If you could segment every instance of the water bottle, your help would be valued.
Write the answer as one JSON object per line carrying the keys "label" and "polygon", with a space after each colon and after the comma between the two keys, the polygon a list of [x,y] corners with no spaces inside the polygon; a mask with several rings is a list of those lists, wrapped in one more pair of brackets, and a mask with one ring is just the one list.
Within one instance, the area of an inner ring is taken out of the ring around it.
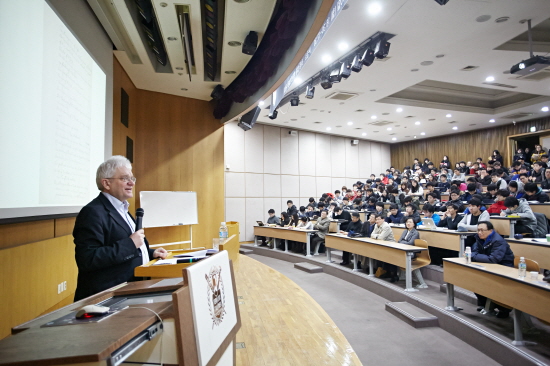
{"label": "water bottle", "polygon": [[520,257],[520,260],[518,266],[518,277],[521,279],[525,279],[526,275],[526,271],[527,267],[524,257]]}
{"label": "water bottle", "polygon": [[464,255],[467,264],[471,264],[471,247],[466,247],[465,250]]}
{"label": "water bottle", "polygon": [[221,222],[221,225],[219,229],[219,238],[220,244],[222,244],[227,240],[228,236],[228,229],[226,225],[226,222]]}

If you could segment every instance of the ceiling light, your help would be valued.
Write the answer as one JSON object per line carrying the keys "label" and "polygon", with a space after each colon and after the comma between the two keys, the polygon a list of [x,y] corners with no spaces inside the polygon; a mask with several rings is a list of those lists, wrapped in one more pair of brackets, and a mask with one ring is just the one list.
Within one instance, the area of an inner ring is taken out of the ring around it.
{"label": "ceiling light", "polygon": [[382,8],[380,4],[376,2],[374,2],[369,5],[367,9],[369,14],[373,16],[378,14],[381,12]]}
{"label": "ceiling light", "polygon": [[549,107],[547,106],[545,106],[541,108],[541,111],[544,112],[548,112],[549,111]]}
{"label": "ceiling light", "polygon": [[418,138],[416,137],[418,136],[414,135],[414,139]]}
{"label": "ceiling light", "polygon": [[424,136],[425,134],[425,132],[421,132],[420,135]]}
{"label": "ceiling light", "polygon": [[363,135],[361,136],[366,136],[368,134],[365,132],[361,134]]}
{"label": "ceiling light", "polygon": [[353,125],[353,123],[354,122],[350,121],[348,122],[347,123],[348,127],[349,126]]}
{"label": "ceiling light", "polygon": [[495,119],[490,119],[489,121],[490,123],[494,123],[495,121]]}
{"label": "ceiling light", "polygon": [[344,51],[348,49],[349,47],[349,45],[345,42],[341,42],[338,46],[339,50]]}
{"label": "ceiling light", "polygon": [[396,141],[397,139],[398,138],[394,137],[393,136],[392,141]]}
{"label": "ceiling light", "polygon": [[355,72],[360,72],[362,68],[363,64],[362,63],[361,56],[362,55],[358,54],[356,55],[355,55],[351,64],[351,70]]}
{"label": "ceiling light", "polygon": [[338,63],[330,73],[329,77],[329,81],[333,83],[338,83],[341,81],[342,77],[341,72],[343,63]]}
{"label": "ceiling light", "polygon": [[293,95],[290,100],[291,107],[292,106],[298,106],[300,101],[298,95],[297,97],[296,93],[293,93]]}
{"label": "ceiling light", "polygon": [[306,91],[305,96],[307,99],[312,99],[314,96],[315,91],[315,87],[311,84],[310,84],[306,87]]}
{"label": "ceiling light", "polygon": [[458,128],[459,127],[455,126],[451,128],[454,130],[457,130]]}
{"label": "ceiling light", "polygon": [[369,48],[367,48],[364,52],[361,58],[362,64],[368,67],[369,66],[372,64],[375,58],[375,53],[373,49]]}
{"label": "ceiling light", "polygon": [[303,81],[303,79],[299,77],[296,77],[294,81],[294,84],[297,85],[301,84]]}
{"label": "ceiling light", "polygon": [[330,63],[332,60],[331,56],[327,54],[326,54],[322,56],[322,61],[325,63]]}
{"label": "ceiling light", "polygon": [[168,37],[166,38],[170,41],[176,41],[177,39],[177,37]]}
{"label": "ceiling light", "polygon": [[[277,110],[274,110],[273,113],[268,115],[268,119],[269,118],[273,120],[277,118],[278,112]],[[287,123],[289,122],[284,122]]]}
{"label": "ceiling light", "polygon": [[374,120],[378,117],[376,115],[372,115],[371,118],[372,119]]}
{"label": "ceiling light", "polygon": [[450,114],[446,114],[447,119],[448,118],[451,118],[453,116]]}
{"label": "ceiling light", "polygon": [[419,125],[422,123],[420,121],[416,121],[415,124],[415,125]]}
{"label": "ceiling light", "polygon": [[404,110],[401,108],[397,108],[396,111],[398,113],[402,112]]}
{"label": "ceiling light", "polygon": [[329,131],[331,130],[331,127],[326,127],[326,130]]}
{"label": "ceiling light", "polygon": [[489,76],[484,80],[487,82],[492,82],[496,79],[492,76]]}
{"label": "ceiling light", "polygon": [[260,107],[264,105],[265,104],[264,101],[260,101],[258,104]]}
{"label": "ceiling light", "polygon": [[393,128],[389,127],[388,126],[387,131],[391,131],[392,129]]}

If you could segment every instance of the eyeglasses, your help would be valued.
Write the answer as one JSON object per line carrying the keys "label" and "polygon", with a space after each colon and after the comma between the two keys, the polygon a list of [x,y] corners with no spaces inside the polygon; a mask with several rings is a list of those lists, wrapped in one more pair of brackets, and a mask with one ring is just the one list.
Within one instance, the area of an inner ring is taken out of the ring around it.
{"label": "eyeglasses", "polygon": [[477,229],[477,232],[481,232],[490,231],[488,229]]}
{"label": "eyeglasses", "polygon": [[108,179],[119,179],[123,181],[125,183],[129,183],[130,181],[134,183],[136,182],[136,177],[132,176],[133,177],[127,177],[113,178],[115,177],[111,178],[105,178]]}

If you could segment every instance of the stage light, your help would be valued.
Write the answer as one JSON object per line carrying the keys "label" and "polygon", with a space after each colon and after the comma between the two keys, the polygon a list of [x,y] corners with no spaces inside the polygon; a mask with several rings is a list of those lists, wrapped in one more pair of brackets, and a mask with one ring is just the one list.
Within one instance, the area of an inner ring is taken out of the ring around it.
{"label": "stage light", "polygon": [[361,58],[361,60],[362,64],[368,67],[369,66],[372,64],[375,58],[375,54],[373,49],[369,48],[367,48],[363,54]]}
{"label": "stage light", "polygon": [[315,89],[312,84],[310,84],[306,87],[306,91],[305,95],[307,99],[312,99],[314,97]]}
{"label": "stage light", "polygon": [[349,62],[345,61],[341,63],[340,74],[344,79],[347,79],[351,74],[351,65]]}
{"label": "stage light", "polygon": [[213,90],[210,95],[211,98],[215,100],[217,100],[221,98],[224,92],[224,89],[222,85],[220,84],[218,84]]}
{"label": "stage light", "polygon": [[360,72],[362,68],[363,65],[361,61],[361,57],[358,53],[358,55],[355,55],[351,64],[351,70],[355,72]]}
{"label": "stage light", "polygon": [[341,81],[342,77],[341,73],[342,63],[341,63],[335,67],[330,73],[329,77],[329,81],[333,83],[338,83]]}
{"label": "stage light", "polygon": [[380,59],[387,57],[390,47],[390,42],[386,41],[384,37],[382,37],[378,45],[378,48],[376,53],[376,57]]}
{"label": "stage light", "polygon": [[330,82],[328,74],[324,74],[321,78],[321,80],[320,84],[323,89],[328,89],[332,88],[332,82]]}
{"label": "stage light", "polygon": [[268,118],[272,119],[270,120],[274,120],[276,119],[278,115],[278,111],[276,110],[274,110],[273,113],[268,115]]}
{"label": "stage light", "polygon": [[435,0],[438,4],[443,5],[447,4],[449,0]]}
{"label": "stage light", "polygon": [[296,93],[293,93],[293,95],[290,100],[291,107],[292,106],[298,106],[300,101],[298,95],[297,97]]}

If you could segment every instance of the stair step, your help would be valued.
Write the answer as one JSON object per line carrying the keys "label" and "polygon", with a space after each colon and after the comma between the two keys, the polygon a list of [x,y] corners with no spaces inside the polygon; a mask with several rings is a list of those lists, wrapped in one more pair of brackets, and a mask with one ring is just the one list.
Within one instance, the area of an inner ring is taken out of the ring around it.
{"label": "stair step", "polygon": [[253,254],[254,251],[250,249],[239,248],[239,253],[244,255]]}
{"label": "stair step", "polygon": [[[454,293],[455,297],[472,304],[477,306],[477,298],[473,292],[472,292],[456,286],[454,288]],[[442,283],[444,284],[440,284],[440,292],[445,293],[446,293],[447,285],[446,283]]]}
{"label": "stair step", "polygon": [[435,327],[439,326],[438,319],[437,317],[407,302],[387,302],[385,305],[385,310],[391,313],[415,328]]}
{"label": "stair step", "polygon": [[293,267],[309,273],[318,273],[323,272],[323,268],[314,264],[313,264],[306,262],[302,262],[298,263],[295,263]]}

